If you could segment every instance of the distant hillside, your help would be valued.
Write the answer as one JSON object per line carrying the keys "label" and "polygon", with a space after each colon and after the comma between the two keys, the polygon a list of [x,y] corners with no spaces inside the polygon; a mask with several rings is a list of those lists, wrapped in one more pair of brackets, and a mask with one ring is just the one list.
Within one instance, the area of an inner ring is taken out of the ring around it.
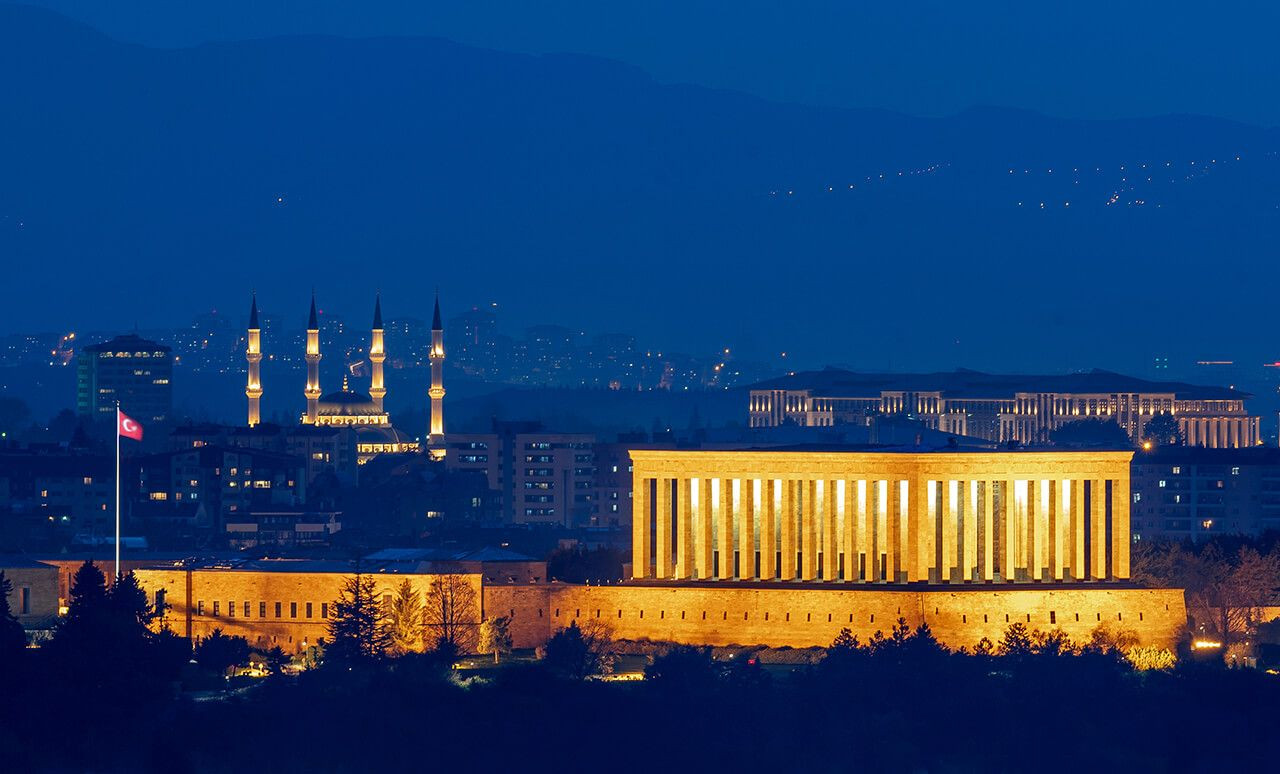
{"label": "distant hillside", "polygon": [[[374,288],[383,287],[385,308],[422,315],[433,285],[444,286],[447,300],[502,297],[507,318],[637,331],[647,341],[692,351],[733,344],[750,354],[780,352],[867,368],[993,366],[993,358],[1020,358],[1003,369],[1059,370],[1088,365],[1131,370],[1136,348],[1170,345],[1191,350],[1224,340],[1234,327],[1267,324],[1265,286],[1240,280],[1271,265],[1280,201],[1276,132],[1188,115],[1106,122],[1069,121],[997,109],[976,109],[945,119],[777,104],[731,92],[658,84],[634,68],[588,57],[508,55],[431,39],[287,38],[164,50],[120,44],[55,15],[26,7],[0,5],[0,250],[19,294],[0,309],[4,329],[64,327],[90,319],[102,326],[182,318],[194,308],[242,303],[250,285],[271,312],[301,310],[313,283],[326,301],[364,313]],[[1151,299],[1185,297],[1192,276],[1202,319],[1153,320]],[[1106,325],[1094,322],[1097,307],[1112,311]]]}

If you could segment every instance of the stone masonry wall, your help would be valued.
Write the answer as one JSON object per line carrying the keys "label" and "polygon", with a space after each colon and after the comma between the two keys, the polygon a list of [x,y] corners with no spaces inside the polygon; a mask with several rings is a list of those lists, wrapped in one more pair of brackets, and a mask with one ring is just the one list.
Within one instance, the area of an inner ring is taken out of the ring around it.
{"label": "stone masonry wall", "polygon": [[1100,623],[1135,632],[1143,643],[1172,647],[1187,622],[1182,590],[1105,588],[1036,590],[956,590],[896,591],[817,589],[709,588],[690,586],[553,586],[548,599],[551,631],[566,627],[571,621],[598,618],[609,624],[616,638],[659,640],[701,645],[826,646],[846,626],[864,643],[878,630],[887,634],[900,616],[912,627],[927,622],[939,640],[950,647],[972,646],[984,636],[998,642],[1009,623],[1020,621],[1032,630],[1061,629],[1076,642],[1086,641]]}

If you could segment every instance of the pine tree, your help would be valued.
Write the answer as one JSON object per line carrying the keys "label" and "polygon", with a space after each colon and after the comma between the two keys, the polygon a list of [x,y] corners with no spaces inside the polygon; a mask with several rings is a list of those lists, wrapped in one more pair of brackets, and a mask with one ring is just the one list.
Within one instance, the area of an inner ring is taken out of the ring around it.
{"label": "pine tree", "polygon": [[55,634],[50,646],[57,652],[71,654],[75,652],[85,652],[92,648],[108,627],[109,616],[108,607],[108,595],[105,576],[91,561],[86,561],[76,571],[72,580],[67,614],[59,620]]}
{"label": "pine tree", "polygon": [[388,622],[390,638],[389,649],[395,656],[419,650],[422,639],[422,625],[421,600],[409,580],[405,579],[398,587],[396,596],[392,601]]}
{"label": "pine tree", "polygon": [[1033,645],[1031,636],[1024,623],[1014,621],[1006,630],[998,646],[998,651],[1001,656],[1025,656],[1031,654]]}
{"label": "pine tree", "polygon": [[326,650],[326,659],[339,663],[366,662],[380,660],[386,655],[391,639],[386,612],[377,597],[376,581],[373,577],[358,573],[346,580],[338,598],[333,604],[334,614],[327,627],[332,642]]}
{"label": "pine tree", "polygon": [[0,569],[0,663],[5,663],[19,654],[26,645],[26,637],[24,629],[12,612],[8,598],[12,591],[12,583],[5,576],[4,572]]}
{"label": "pine tree", "polygon": [[199,641],[194,650],[194,658],[202,667],[219,675],[225,675],[230,668],[246,662],[250,654],[250,649],[246,638],[239,636],[229,636],[223,633],[221,628],[215,628],[208,636]]}

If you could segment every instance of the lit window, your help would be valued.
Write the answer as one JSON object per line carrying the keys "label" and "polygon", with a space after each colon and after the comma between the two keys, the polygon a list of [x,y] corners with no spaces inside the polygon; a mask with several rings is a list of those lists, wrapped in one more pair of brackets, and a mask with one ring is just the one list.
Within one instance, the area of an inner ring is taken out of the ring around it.
{"label": "lit window", "polygon": [[1166,480],[1160,480],[1157,485],[1161,488],[1166,488],[1167,484]]}

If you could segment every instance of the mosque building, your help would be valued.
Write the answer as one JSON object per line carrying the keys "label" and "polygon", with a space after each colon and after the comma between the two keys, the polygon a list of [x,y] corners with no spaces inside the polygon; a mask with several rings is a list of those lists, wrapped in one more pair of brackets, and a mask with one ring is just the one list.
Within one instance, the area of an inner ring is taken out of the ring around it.
{"label": "mosque building", "polygon": [[[300,416],[301,425],[342,428],[354,433],[357,461],[361,465],[378,454],[419,453],[422,449],[419,442],[393,426],[384,405],[387,392],[384,376],[386,354],[380,297],[376,298],[368,354],[371,370],[370,382],[367,394],[352,388],[345,374],[341,390],[323,394],[320,383],[320,334],[315,299],[313,294],[307,326],[305,359],[307,372],[304,388],[305,410]],[[434,306],[430,356],[432,380],[429,392],[431,410],[427,450],[434,460],[444,457],[443,384],[444,346],[438,294]],[[262,357],[260,325],[255,293],[251,305],[246,354],[248,369],[246,389],[248,426],[253,427],[261,422],[260,403],[263,391],[260,369]]]}

